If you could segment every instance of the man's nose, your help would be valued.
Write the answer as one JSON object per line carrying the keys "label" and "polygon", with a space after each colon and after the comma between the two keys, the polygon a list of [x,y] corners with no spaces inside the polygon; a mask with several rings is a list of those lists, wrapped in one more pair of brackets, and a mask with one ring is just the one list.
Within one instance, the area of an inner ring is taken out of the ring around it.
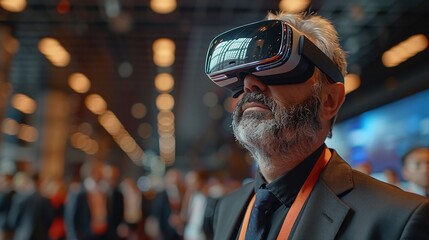
{"label": "man's nose", "polygon": [[267,87],[267,85],[260,80],[255,76],[250,74],[246,75],[243,81],[244,81],[244,92],[253,92],[255,91],[262,92],[266,91]]}

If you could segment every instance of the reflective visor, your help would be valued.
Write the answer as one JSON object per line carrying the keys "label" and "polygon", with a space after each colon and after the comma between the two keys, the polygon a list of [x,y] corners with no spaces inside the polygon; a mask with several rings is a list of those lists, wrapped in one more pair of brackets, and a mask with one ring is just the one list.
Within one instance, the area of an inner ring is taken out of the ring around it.
{"label": "reflective visor", "polygon": [[313,75],[315,66],[327,75],[332,82],[343,82],[343,77],[341,73],[334,63],[318,48],[299,31],[285,23],[279,20],[267,20],[238,27],[221,34],[213,39],[209,47],[206,59],[205,71],[209,78],[219,86],[227,88],[233,92],[233,96],[236,97],[243,91],[243,79],[245,75],[250,73],[256,76],[267,85],[302,83],[306,81]]}
{"label": "reflective visor", "polygon": [[231,30],[220,35],[213,40],[210,45],[207,57],[206,68],[206,74],[213,74],[230,71],[238,68],[249,67],[253,67],[263,62],[271,61],[278,58],[281,53],[283,41],[283,24],[279,21],[272,21],[268,22],[260,22],[248,25]]}

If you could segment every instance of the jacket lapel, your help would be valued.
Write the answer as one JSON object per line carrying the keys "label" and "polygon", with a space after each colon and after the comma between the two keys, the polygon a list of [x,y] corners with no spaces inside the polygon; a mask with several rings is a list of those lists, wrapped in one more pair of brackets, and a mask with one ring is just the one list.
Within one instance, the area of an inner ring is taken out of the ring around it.
{"label": "jacket lapel", "polygon": [[223,199],[219,204],[218,211],[218,215],[220,219],[215,220],[219,226],[215,227],[216,231],[214,235],[216,240],[236,239],[235,235],[241,225],[244,214],[246,210],[251,197],[252,197],[254,187],[253,183],[250,183],[227,198]]}
{"label": "jacket lapel", "polygon": [[333,155],[330,161],[321,174],[320,178],[313,190],[299,219],[297,224],[291,235],[292,239],[335,239],[335,237],[350,209],[338,196],[339,195],[353,188],[352,175],[352,170],[348,164],[344,161],[331,149]]}

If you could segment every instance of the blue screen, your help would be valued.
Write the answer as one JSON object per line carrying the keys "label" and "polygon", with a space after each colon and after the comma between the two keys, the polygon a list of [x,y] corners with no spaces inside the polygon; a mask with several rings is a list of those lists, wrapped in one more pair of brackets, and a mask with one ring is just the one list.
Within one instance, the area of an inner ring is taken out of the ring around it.
{"label": "blue screen", "polygon": [[328,146],[335,149],[341,156],[353,166],[366,162],[370,163],[373,172],[377,173],[386,168],[392,168],[399,172],[401,167],[401,157],[407,150],[414,146],[429,145],[429,89],[364,113],[358,116],[338,123],[334,126],[333,133],[333,138],[326,141]]}

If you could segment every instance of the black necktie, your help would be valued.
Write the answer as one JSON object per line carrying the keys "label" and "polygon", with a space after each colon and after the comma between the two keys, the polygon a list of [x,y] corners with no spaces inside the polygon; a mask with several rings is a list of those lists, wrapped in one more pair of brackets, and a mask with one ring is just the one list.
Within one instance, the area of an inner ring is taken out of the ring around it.
{"label": "black necktie", "polygon": [[277,204],[275,204],[277,200],[273,194],[267,189],[259,189],[256,194],[256,198],[254,204],[250,217],[249,224],[246,233],[246,240],[253,240],[266,239],[266,236],[269,231],[270,227],[270,216],[274,209]]}

